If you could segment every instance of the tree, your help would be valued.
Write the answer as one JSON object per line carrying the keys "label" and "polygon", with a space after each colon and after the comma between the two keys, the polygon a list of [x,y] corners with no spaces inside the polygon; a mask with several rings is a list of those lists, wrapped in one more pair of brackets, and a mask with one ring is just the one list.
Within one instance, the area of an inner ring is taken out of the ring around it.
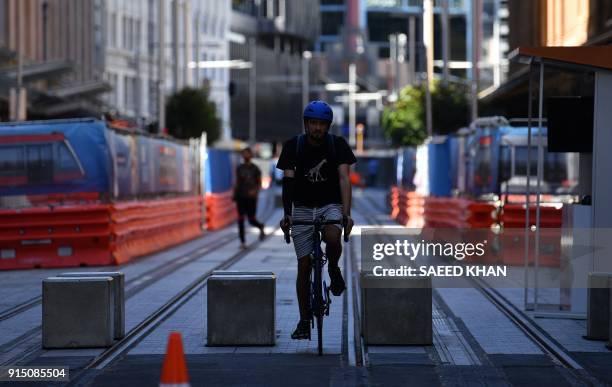
{"label": "tree", "polygon": [[391,140],[393,145],[398,146],[416,146],[422,144],[426,138],[425,115],[424,102],[425,98],[424,89],[421,87],[406,87],[401,90],[397,101],[392,105],[386,108],[383,113],[382,122],[386,137]]}
{"label": "tree", "polygon": [[207,135],[207,142],[210,144],[214,143],[220,136],[220,120],[217,116],[215,103],[209,100],[209,94],[208,89],[185,88],[170,96],[166,105],[166,121],[169,133],[173,136],[180,139],[185,139],[199,137],[204,131]]}
{"label": "tree", "polygon": [[[401,90],[397,101],[384,109],[382,122],[386,137],[396,146],[417,146],[423,143],[427,137],[425,99],[426,95],[424,85],[408,86]],[[455,132],[462,127],[468,125],[468,103],[466,95],[466,90],[462,87],[451,83],[446,86],[439,82],[435,82],[432,91],[432,107],[433,129],[434,134],[447,134]]]}
{"label": "tree", "polygon": [[445,86],[442,82],[435,82],[432,93],[433,133],[442,135],[455,133],[459,129],[468,125],[470,115],[468,97],[468,89],[463,85],[453,83],[449,83]]}

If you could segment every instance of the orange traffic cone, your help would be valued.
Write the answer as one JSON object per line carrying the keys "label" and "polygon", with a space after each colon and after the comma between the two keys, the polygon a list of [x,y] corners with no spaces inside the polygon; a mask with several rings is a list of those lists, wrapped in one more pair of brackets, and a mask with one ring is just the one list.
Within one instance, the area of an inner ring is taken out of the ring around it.
{"label": "orange traffic cone", "polygon": [[161,374],[160,387],[190,387],[189,381],[183,347],[181,335],[179,332],[172,332],[169,336],[168,343]]}

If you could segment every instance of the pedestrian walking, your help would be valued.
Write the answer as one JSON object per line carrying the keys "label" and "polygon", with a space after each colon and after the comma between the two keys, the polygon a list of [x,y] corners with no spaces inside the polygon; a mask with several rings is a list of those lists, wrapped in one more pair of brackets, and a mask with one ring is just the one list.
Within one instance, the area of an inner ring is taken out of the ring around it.
{"label": "pedestrian walking", "polygon": [[236,183],[234,189],[234,200],[236,201],[238,212],[238,225],[241,248],[246,248],[245,239],[245,217],[251,225],[258,228],[260,232],[260,240],[265,239],[264,224],[256,220],[257,205],[258,197],[261,186],[261,171],[252,161],[253,154],[251,149],[247,147],[242,151],[243,163],[238,166],[236,170]]}

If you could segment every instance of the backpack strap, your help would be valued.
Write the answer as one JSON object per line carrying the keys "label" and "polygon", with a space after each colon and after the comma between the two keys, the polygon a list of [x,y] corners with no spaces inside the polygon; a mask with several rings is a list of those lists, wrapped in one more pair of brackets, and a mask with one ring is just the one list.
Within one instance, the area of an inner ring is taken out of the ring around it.
{"label": "backpack strap", "polygon": [[304,150],[305,134],[301,134],[297,136],[296,147],[296,161],[301,159],[302,154],[303,156]]}
{"label": "backpack strap", "polygon": [[334,136],[332,134],[328,133],[327,134],[326,136],[327,146],[328,163],[335,165],[337,168],[336,157],[336,152]]}
{"label": "backpack strap", "polygon": [[[332,164],[336,165],[336,152],[334,136],[331,134],[327,133],[326,138],[328,161]],[[306,134],[301,134],[297,136],[296,147],[296,171],[304,153],[304,150],[306,138]]]}

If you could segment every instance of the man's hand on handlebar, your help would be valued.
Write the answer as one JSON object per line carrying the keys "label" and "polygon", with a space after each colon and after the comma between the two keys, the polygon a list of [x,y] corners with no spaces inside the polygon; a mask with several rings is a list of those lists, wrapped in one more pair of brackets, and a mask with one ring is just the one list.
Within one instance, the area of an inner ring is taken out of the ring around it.
{"label": "man's hand on handlebar", "polygon": [[344,229],[344,238],[345,242],[348,242],[350,234],[354,225],[354,222],[350,216],[351,215],[344,215],[342,220],[342,224]]}
{"label": "man's hand on handlebar", "polygon": [[286,215],[281,219],[280,224],[280,226],[285,236],[285,239],[286,243],[290,243],[290,228],[292,224],[292,220],[290,215]]}

